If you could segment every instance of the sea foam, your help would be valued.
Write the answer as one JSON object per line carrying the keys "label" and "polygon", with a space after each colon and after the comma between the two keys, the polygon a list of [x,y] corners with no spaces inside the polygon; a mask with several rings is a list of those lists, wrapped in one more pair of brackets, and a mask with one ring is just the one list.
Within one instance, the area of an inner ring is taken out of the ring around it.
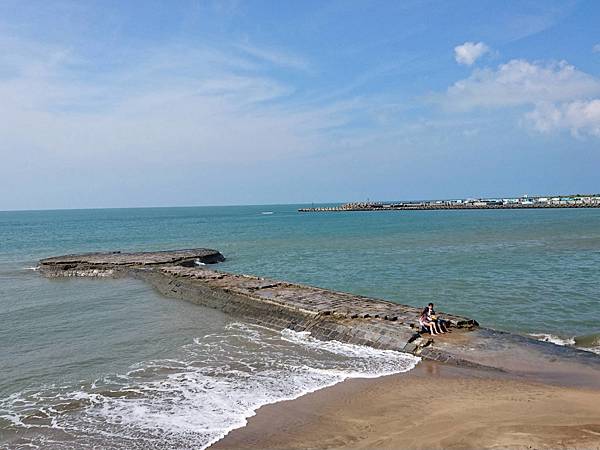
{"label": "sea foam", "polygon": [[600,355],[600,337],[596,337],[597,335],[566,337],[561,337],[556,335],[544,333],[540,333],[534,334],[533,332],[530,336],[542,341],[549,342],[562,346],[571,346],[578,349],[594,353]]}
{"label": "sea foam", "polygon": [[349,378],[374,377],[405,372],[415,367],[420,359],[408,354],[333,341],[319,341],[308,334],[285,330],[280,333],[254,326],[233,322],[221,332],[205,335],[184,346],[181,357],[136,363],[126,374],[110,375],[73,388],[53,386],[20,393],[0,400],[0,417],[10,422],[15,430],[28,428],[31,438],[27,445],[43,448],[50,438],[53,448],[94,448],[206,448],[234,429],[244,426],[261,406],[295,398],[338,383]]}
{"label": "sea foam", "polygon": [[550,342],[562,346],[572,346],[576,344],[574,338],[565,338],[558,336],[550,334],[544,333],[530,334],[529,335],[541,341]]}

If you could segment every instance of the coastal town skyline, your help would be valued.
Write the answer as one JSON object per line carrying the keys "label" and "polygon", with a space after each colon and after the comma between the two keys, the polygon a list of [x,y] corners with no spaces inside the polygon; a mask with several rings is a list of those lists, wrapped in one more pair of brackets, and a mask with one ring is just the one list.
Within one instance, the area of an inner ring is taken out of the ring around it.
{"label": "coastal town skyline", "polygon": [[586,194],[550,196],[530,196],[525,194],[519,197],[474,198],[456,199],[436,199],[401,201],[390,201],[376,202],[368,200],[364,202],[351,202],[336,206],[300,208],[298,212],[329,212],[362,211],[409,210],[437,210],[460,209],[530,209],[553,208],[600,208],[600,194]]}

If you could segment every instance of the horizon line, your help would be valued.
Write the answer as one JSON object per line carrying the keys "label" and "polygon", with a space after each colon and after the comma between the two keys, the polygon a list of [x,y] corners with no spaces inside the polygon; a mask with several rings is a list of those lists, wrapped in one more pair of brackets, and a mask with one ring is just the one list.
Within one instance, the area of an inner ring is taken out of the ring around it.
{"label": "horizon line", "polygon": [[108,206],[96,207],[52,208],[26,209],[12,209],[0,210],[0,213],[11,212],[74,211],[101,210],[141,209],[192,208],[231,207],[271,206],[298,205],[323,205],[335,203],[358,203],[362,202],[369,203],[402,202],[435,201],[443,201],[473,199],[512,198],[522,198],[526,196],[531,198],[540,197],[567,196],[599,196],[600,194],[588,193],[578,193],[576,194],[534,194],[536,195],[523,194],[518,196],[498,195],[491,197],[479,196],[441,198],[401,200],[373,200],[331,201],[279,203],[238,204],[220,204],[198,205],[173,205],[151,206],[122,206],[112,207]]}

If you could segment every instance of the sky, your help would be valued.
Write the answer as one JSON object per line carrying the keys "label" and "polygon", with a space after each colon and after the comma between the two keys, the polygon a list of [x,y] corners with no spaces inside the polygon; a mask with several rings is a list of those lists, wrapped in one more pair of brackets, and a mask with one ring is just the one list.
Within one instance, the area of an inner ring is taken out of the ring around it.
{"label": "sky", "polygon": [[404,0],[202,1],[70,1],[0,0],[0,210],[339,202],[346,201],[440,199],[600,192],[600,2],[595,0],[419,1]]}

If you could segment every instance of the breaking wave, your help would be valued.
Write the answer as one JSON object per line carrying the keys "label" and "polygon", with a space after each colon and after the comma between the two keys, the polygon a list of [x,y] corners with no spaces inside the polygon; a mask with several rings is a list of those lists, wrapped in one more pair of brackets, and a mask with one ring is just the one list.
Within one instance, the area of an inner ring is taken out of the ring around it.
{"label": "breaking wave", "polygon": [[556,335],[541,333],[537,334],[530,334],[530,336],[542,341],[554,343],[554,344],[564,346],[571,346],[586,351],[592,352],[600,355],[600,333],[570,337],[561,337]]}
{"label": "breaking wave", "polygon": [[220,332],[197,338],[183,348],[181,358],[150,361],[134,365],[127,373],[108,376],[76,386],[52,386],[16,393],[0,400],[0,426],[7,434],[10,448],[149,448],[153,449],[176,448],[205,448],[223,437],[231,430],[244,426],[257,409],[264,405],[295,398],[355,377],[375,377],[407,371],[415,367],[420,359],[407,354],[332,341],[324,342],[313,338],[307,333],[298,333],[288,330],[278,333],[255,326],[233,323]]}

